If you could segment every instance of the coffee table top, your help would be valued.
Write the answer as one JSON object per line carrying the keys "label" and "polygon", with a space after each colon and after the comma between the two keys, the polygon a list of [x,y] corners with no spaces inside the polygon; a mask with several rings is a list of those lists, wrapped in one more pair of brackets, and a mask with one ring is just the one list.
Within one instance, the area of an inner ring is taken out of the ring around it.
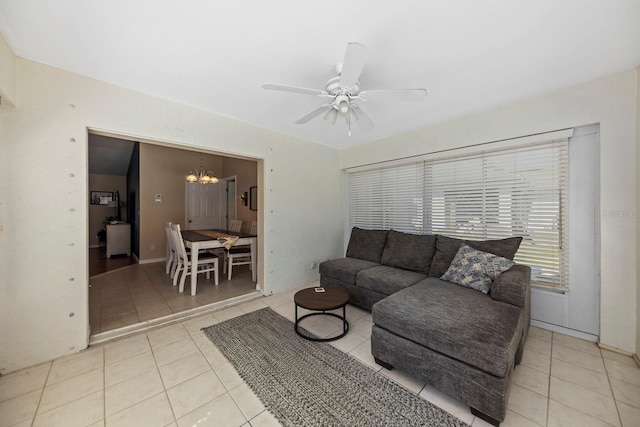
{"label": "coffee table top", "polygon": [[307,288],[297,292],[294,296],[294,301],[296,305],[306,309],[323,311],[341,308],[347,304],[349,299],[349,294],[344,290],[336,288],[324,288],[326,292],[315,292],[315,287]]}

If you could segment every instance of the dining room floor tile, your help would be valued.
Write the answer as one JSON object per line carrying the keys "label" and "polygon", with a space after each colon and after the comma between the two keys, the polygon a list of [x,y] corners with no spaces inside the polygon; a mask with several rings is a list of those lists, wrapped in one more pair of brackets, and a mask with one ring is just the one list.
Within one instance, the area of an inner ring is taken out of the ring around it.
{"label": "dining room floor tile", "polygon": [[[191,297],[189,282],[185,283],[185,290],[182,294],[173,285],[171,277],[165,274],[165,262],[147,264],[113,264],[121,267],[114,271],[105,272],[98,270],[100,274],[89,278],[89,311],[91,334],[93,335],[132,325],[222,301],[231,298],[256,292],[256,282],[252,281],[248,264],[235,267],[232,280],[228,280],[224,274],[219,275],[219,286],[214,284],[213,274],[209,280],[202,275],[198,277],[197,294]],[[95,252],[90,254],[90,258],[99,255]]]}

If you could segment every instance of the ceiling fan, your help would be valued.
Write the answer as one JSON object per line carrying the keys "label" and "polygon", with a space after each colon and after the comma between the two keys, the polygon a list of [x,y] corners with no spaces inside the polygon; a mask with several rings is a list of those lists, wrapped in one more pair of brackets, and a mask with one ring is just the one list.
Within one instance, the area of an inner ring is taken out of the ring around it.
{"label": "ceiling fan", "polygon": [[366,130],[373,128],[374,124],[361,108],[358,102],[391,97],[408,100],[419,100],[425,98],[427,94],[426,89],[393,89],[361,90],[358,80],[369,56],[369,50],[365,45],[355,42],[349,42],[347,46],[343,62],[336,65],[335,70],[338,75],[330,79],[326,84],[324,90],[269,83],[265,83],[261,86],[265,89],[307,94],[330,99],[296,121],[295,124],[304,124],[324,113],[324,119],[335,125],[338,117],[344,118],[347,123],[349,137],[351,134],[351,125],[352,121],[358,124],[361,129]]}

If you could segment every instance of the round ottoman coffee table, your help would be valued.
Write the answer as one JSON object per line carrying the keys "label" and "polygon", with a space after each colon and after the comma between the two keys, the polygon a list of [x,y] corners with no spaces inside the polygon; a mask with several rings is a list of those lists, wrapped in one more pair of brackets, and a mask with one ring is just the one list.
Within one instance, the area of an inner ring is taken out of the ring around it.
{"label": "round ottoman coffee table", "polygon": [[[349,299],[349,295],[346,291],[336,288],[308,288],[300,291],[294,295],[295,311],[295,330],[298,335],[308,340],[324,342],[336,340],[346,335],[349,327],[346,317],[346,305]],[[335,316],[343,322],[343,332],[337,336],[326,338],[316,338],[302,334],[299,329],[299,322],[306,318],[315,315]],[[298,306],[315,312],[306,314],[298,318]],[[342,308],[342,316],[335,313],[329,313],[326,311],[339,309]],[[325,290],[319,292],[317,292],[321,289]]]}

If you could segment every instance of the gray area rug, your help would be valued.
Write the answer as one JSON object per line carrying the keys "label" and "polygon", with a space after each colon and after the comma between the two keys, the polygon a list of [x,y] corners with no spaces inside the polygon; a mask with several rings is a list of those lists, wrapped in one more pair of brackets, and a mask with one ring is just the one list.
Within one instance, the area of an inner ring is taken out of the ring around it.
{"label": "gray area rug", "polygon": [[227,358],[269,411],[285,426],[468,426],[463,422],[327,343],[312,342],[301,338],[294,331],[293,323],[269,308],[265,308],[203,329],[211,340]]}

